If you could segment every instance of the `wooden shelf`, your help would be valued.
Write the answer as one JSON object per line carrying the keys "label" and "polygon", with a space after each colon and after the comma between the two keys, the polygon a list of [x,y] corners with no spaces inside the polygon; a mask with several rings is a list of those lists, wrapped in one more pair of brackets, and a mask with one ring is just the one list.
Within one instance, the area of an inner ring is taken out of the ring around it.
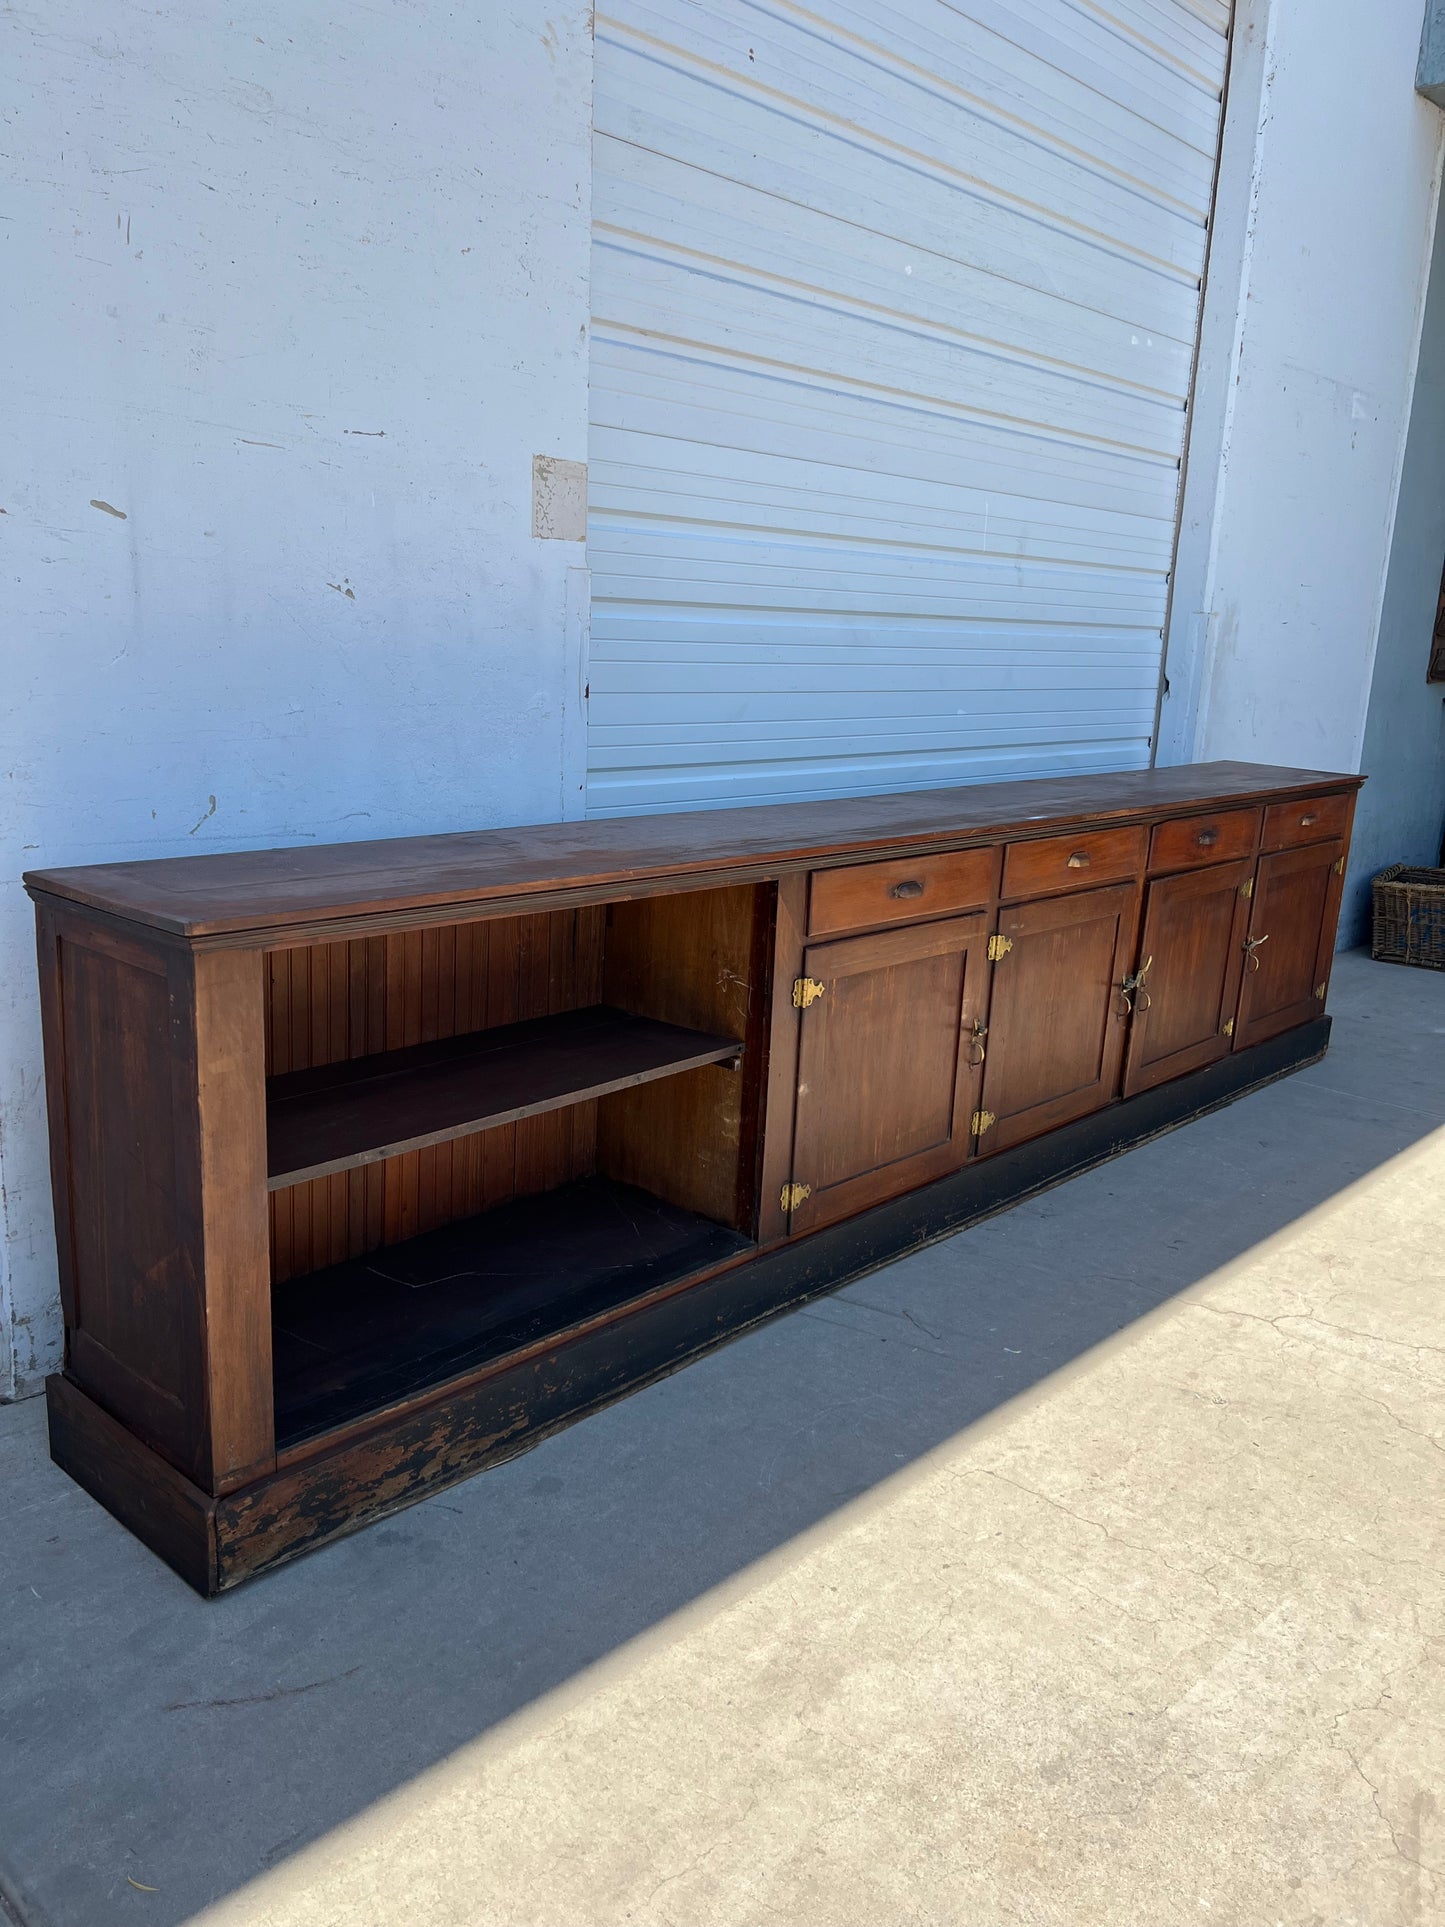
{"label": "wooden shelf", "polygon": [[273,1361],[277,1447],[283,1450],[618,1307],[644,1293],[713,1267],[753,1246],[738,1233],[630,1185],[592,1178],[514,1203],[287,1283],[273,1293]]}
{"label": "wooden shelf", "polygon": [[740,1042],[597,1005],[538,1019],[272,1078],[267,1083],[267,1188],[274,1190],[625,1089],[700,1066],[738,1058]]}

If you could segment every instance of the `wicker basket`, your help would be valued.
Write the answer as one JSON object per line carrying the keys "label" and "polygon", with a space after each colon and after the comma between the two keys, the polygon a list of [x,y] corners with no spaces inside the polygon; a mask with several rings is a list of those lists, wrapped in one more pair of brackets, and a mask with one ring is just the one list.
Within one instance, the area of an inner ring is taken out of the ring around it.
{"label": "wicker basket", "polygon": [[1413,868],[1397,864],[1378,874],[1373,881],[1373,931],[1372,956],[1378,960],[1445,970],[1445,868]]}

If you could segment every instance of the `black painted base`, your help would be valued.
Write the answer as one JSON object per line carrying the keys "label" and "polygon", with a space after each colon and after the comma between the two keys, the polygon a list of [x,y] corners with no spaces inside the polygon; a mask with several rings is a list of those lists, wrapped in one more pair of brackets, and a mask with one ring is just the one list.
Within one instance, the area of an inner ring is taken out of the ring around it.
{"label": "black painted base", "polygon": [[52,1456],[200,1592],[215,1594],[533,1446],[552,1433],[803,1302],[1038,1193],[1323,1057],[1332,1023],[1323,1017],[1204,1069],[1114,1106],[805,1238],[774,1246],[715,1273],[663,1287],[523,1358],[499,1360],[483,1375],[378,1418],[362,1434],[315,1442],[314,1453],[236,1492],[217,1499],[201,1494],[64,1380],[50,1383]]}

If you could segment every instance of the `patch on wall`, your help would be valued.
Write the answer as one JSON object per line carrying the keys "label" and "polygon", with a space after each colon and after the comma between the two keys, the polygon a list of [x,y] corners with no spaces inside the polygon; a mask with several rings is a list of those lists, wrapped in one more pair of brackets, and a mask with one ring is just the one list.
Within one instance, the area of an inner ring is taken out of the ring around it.
{"label": "patch on wall", "polygon": [[532,535],[537,538],[576,541],[585,541],[587,530],[587,466],[585,462],[534,454],[532,465]]}

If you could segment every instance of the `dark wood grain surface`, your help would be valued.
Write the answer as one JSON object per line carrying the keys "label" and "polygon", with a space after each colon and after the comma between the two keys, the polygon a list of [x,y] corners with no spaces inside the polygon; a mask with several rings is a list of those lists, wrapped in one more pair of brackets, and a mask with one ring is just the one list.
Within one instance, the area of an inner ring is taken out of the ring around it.
{"label": "dark wood grain surface", "polygon": [[983,914],[889,929],[808,947],[803,966],[806,976],[824,985],[824,995],[803,1013],[792,1178],[808,1192],[791,1210],[791,1231],[802,1233],[941,1176],[965,1160],[982,1056],[972,1034],[986,1007],[988,917]]}
{"label": "dark wood grain surface", "polygon": [[1189,869],[1253,856],[1258,847],[1262,815],[1259,809],[1245,809],[1170,820],[1156,828],[1150,840],[1149,872]]}
{"label": "dark wood grain surface", "polygon": [[1238,1047],[1248,1047],[1317,1015],[1324,1007],[1343,878],[1345,844],[1337,841],[1286,848],[1260,856],[1249,933],[1251,948],[1244,967],[1236,1039]]}
{"label": "dark wood grain surface", "polygon": [[994,1154],[1108,1104],[1116,1094],[1127,1029],[1118,989],[1133,956],[1140,898],[1136,885],[1120,884],[1010,907],[1000,914],[999,930],[1011,947],[993,969],[982,1105],[995,1119],[978,1141],[979,1155]]}
{"label": "dark wood grain surface", "polygon": [[259,851],[240,852],[30,872],[26,887],[189,938],[226,935],[255,939],[339,920],[517,898],[569,888],[623,886],[647,880],[764,868],[778,872],[864,853],[999,840],[1073,825],[1359,787],[1360,777],[1220,761],[1162,769],[982,784],[941,790]]}
{"label": "dark wood grain surface", "polygon": [[1163,1081],[1199,1069],[1230,1051],[1244,959],[1243,944],[1252,905],[1243,890],[1255,873],[1252,857],[1241,861],[1211,864],[1153,880],[1148,888],[1137,961],[1145,974],[1145,985],[1134,995],[1123,1089],[1128,1098]]}

